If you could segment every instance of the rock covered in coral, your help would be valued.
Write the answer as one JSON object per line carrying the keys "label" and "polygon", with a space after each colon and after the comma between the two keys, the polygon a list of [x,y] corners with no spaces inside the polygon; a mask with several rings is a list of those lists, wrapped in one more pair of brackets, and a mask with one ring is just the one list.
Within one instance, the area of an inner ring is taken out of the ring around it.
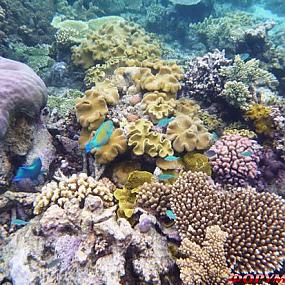
{"label": "rock covered in coral", "polygon": [[208,226],[218,225],[222,231],[228,234],[224,247],[226,256],[227,263],[232,270],[244,273],[249,272],[266,273],[280,269],[285,257],[284,243],[285,239],[285,203],[279,196],[267,193],[258,193],[255,189],[250,187],[244,188],[237,188],[231,191],[222,191],[212,183],[207,175],[200,172],[194,173],[188,172],[181,175],[173,185],[171,201],[171,208],[177,216],[176,224],[180,235],[182,239],[187,238],[198,245],[202,246],[206,232]]}
{"label": "rock covered in coral", "polygon": [[209,150],[214,152],[214,155],[210,157],[210,163],[213,169],[214,177],[220,182],[227,184],[231,184],[237,186],[242,186],[250,184],[253,185],[257,183],[258,178],[260,175],[259,164],[262,154],[260,150],[261,146],[254,140],[238,135],[223,135]]}
{"label": "rock covered in coral", "polygon": [[[55,283],[74,284],[106,284],[115,285],[120,284],[122,279],[133,280],[137,278],[143,282],[151,282],[155,280],[155,284],[161,284],[160,275],[165,275],[174,266],[174,261],[168,249],[166,239],[162,236],[152,227],[147,235],[132,228],[128,221],[124,219],[117,220],[114,207],[103,209],[103,201],[98,197],[89,194],[81,205],[78,200],[69,200],[62,208],[55,204],[50,206],[42,215],[35,218],[26,226],[10,237],[9,243],[1,249],[1,254],[4,258],[1,262],[0,280],[9,279],[15,284],[27,285],[39,282],[46,285]],[[126,270],[130,267],[132,271]]]}
{"label": "rock covered in coral", "polygon": [[47,100],[47,90],[43,81],[37,76],[33,70],[26,65],[22,63],[14,61],[1,57],[0,60],[1,87],[0,98],[0,137],[4,136],[7,130],[9,123],[9,121],[13,116],[23,114],[31,118],[36,118],[39,114],[41,110],[45,105]]}

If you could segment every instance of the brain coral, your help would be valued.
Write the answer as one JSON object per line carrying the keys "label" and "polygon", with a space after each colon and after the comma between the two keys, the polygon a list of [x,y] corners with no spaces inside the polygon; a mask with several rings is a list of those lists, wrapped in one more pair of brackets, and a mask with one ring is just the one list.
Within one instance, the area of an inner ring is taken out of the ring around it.
{"label": "brain coral", "polygon": [[195,149],[206,149],[210,145],[211,139],[210,135],[206,128],[203,125],[202,121],[196,117],[192,118],[188,116],[184,115],[178,115],[174,120],[170,122],[167,128],[167,135],[170,140],[173,141],[173,148],[178,152],[188,151],[192,151]]}
{"label": "brain coral", "polygon": [[210,149],[210,150],[215,152],[215,155],[209,158],[215,178],[219,181],[223,183],[231,184],[237,186],[242,186],[248,184],[255,184],[260,173],[258,166],[261,156],[260,147],[256,141],[243,136],[236,134],[238,135],[225,135],[220,138]]}
{"label": "brain coral", "polygon": [[86,69],[93,66],[97,63],[103,63],[114,57],[119,57],[123,59],[132,59],[143,60],[147,58],[156,58],[160,56],[160,47],[157,41],[155,40],[137,25],[133,23],[129,23],[123,19],[104,24],[101,28],[88,35],[86,39],[83,40],[79,46],[74,48],[72,57],[75,64],[80,65]]}
{"label": "brain coral", "polygon": [[19,62],[0,57],[0,80],[1,84],[0,99],[0,138],[4,136],[6,132],[12,115],[24,113],[27,116],[33,118],[39,115],[40,111],[45,105],[47,101],[47,90],[44,83],[31,68],[24,64]]}
{"label": "brain coral", "polygon": [[202,246],[205,238],[207,226],[219,226],[222,231],[227,233],[228,237],[225,242],[225,250],[228,267],[235,271],[244,273],[249,272],[262,273],[271,272],[275,269],[280,269],[282,262],[285,258],[285,250],[284,246],[285,238],[285,204],[281,197],[274,194],[266,193],[259,193],[252,188],[238,188],[233,191],[221,191],[211,182],[206,174],[199,172],[188,172],[181,175],[173,185],[171,193],[171,207],[177,217],[176,223],[178,228],[179,233],[182,239],[187,238],[192,242]]}

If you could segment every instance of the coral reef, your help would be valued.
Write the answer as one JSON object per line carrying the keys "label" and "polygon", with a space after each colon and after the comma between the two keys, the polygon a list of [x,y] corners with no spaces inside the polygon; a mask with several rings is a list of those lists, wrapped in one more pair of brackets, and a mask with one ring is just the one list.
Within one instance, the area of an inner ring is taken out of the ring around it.
{"label": "coral reef", "polygon": [[214,176],[216,180],[226,184],[231,184],[237,186],[243,186],[249,184],[256,184],[259,176],[260,176],[259,163],[262,155],[260,150],[261,146],[256,141],[243,136],[237,135],[224,135],[209,149],[214,152],[214,155],[209,158],[210,164],[211,164]]}
{"label": "coral reef", "polygon": [[[224,252],[226,256],[227,266],[219,260],[223,265],[220,270],[224,273],[222,269],[231,268],[236,272],[258,272],[262,273],[280,269],[285,256],[283,244],[285,239],[284,224],[285,223],[284,216],[285,206],[284,201],[276,195],[267,193],[258,193],[252,188],[237,188],[232,191],[221,191],[210,181],[208,176],[200,172],[193,173],[189,171],[178,178],[178,179],[173,185],[171,201],[171,207],[177,217],[176,223],[178,228],[179,233],[182,239],[188,239],[202,248],[197,247],[200,251],[203,250],[203,244],[207,229],[211,226],[219,226],[221,231],[228,234],[224,244]],[[200,267],[205,263],[202,261]],[[189,203],[186,201],[196,201]],[[214,272],[211,274],[218,274]]]}
{"label": "coral reef", "polygon": [[170,140],[173,141],[173,146],[174,150],[178,152],[198,150],[205,149],[210,146],[210,135],[205,127],[203,126],[202,121],[197,118],[193,118],[183,115],[179,115],[171,122],[169,124],[167,128],[167,135]]}

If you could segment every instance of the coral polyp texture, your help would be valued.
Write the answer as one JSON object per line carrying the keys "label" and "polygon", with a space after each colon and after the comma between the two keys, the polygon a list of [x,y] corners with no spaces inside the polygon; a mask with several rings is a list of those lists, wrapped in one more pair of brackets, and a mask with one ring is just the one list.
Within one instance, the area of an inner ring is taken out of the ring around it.
{"label": "coral polyp texture", "polygon": [[[268,273],[280,269],[285,257],[285,251],[284,247],[285,237],[285,204],[283,199],[274,194],[256,192],[254,188],[236,188],[232,191],[226,191],[220,190],[209,178],[206,174],[199,172],[188,172],[181,175],[173,185],[171,201],[171,208],[177,216],[176,224],[180,235],[182,239],[187,239],[191,242],[199,245],[198,250],[203,250],[203,245],[208,227],[219,226],[220,230],[228,235],[225,241],[225,235],[220,241],[220,250],[216,253],[222,253],[221,245],[224,241],[224,250],[227,263],[227,267],[220,258],[221,265],[215,269],[224,272],[225,268],[230,268],[234,271],[243,273],[250,272]],[[204,263],[198,259],[194,260],[202,267]],[[190,257],[195,258],[195,254],[190,251]],[[207,260],[211,270],[211,263],[215,261]],[[192,273],[190,270],[188,278],[192,278]],[[185,262],[180,262],[183,267]],[[184,270],[184,279],[186,279]],[[218,274],[214,272],[217,278]]]}
{"label": "coral polyp texture", "polygon": [[214,155],[209,158],[213,171],[214,176],[216,180],[222,183],[229,184],[237,186],[252,185],[256,184],[260,175],[259,164],[262,154],[260,148],[262,148],[256,141],[237,134],[238,135],[224,135],[209,149],[214,152]]}
{"label": "coral polyp texture", "polygon": [[59,182],[54,181],[49,183],[43,187],[41,192],[36,199],[34,203],[34,213],[39,214],[52,205],[56,204],[63,208],[65,203],[70,201],[75,200],[79,202],[84,200],[88,195],[98,196],[102,199],[104,207],[110,207],[114,205],[113,200],[113,193],[115,189],[115,185],[112,184],[112,182],[105,178],[99,181],[97,181],[93,178],[84,173],[79,174],[68,177],[63,176],[59,177]]}
{"label": "coral polyp texture", "polygon": [[24,64],[19,62],[0,57],[0,78],[1,82],[0,103],[0,138],[4,136],[9,125],[9,120],[18,115],[22,114],[30,118],[37,118],[39,115],[41,110],[45,105],[47,101],[47,90],[44,83],[31,68]]}

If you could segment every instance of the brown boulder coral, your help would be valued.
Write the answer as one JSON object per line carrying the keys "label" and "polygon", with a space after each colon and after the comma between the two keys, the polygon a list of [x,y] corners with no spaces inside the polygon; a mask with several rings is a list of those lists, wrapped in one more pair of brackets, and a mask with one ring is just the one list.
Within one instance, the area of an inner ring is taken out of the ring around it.
{"label": "brown boulder coral", "polygon": [[203,124],[201,120],[195,117],[192,118],[188,116],[184,115],[179,115],[171,122],[169,124],[167,128],[167,135],[170,140],[173,141],[173,148],[178,152],[188,151],[192,151],[196,149],[200,150],[209,147],[211,141],[211,137],[209,133]]}
{"label": "brown boulder coral", "polygon": [[245,188],[237,188],[233,191],[221,191],[209,180],[209,176],[201,172],[187,172],[179,177],[173,186],[171,201],[171,207],[177,217],[176,223],[178,227],[179,233],[182,239],[188,238],[192,242],[196,243],[201,246],[205,238],[207,227],[211,226],[218,225],[222,231],[227,233],[228,237],[225,243],[225,250],[228,267],[237,272],[244,273],[248,272],[265,273],[280,269],[285,257],[285,204],[283,199],[274,194],[256,192],[254,188],[249,187]]}
{"label": "brown boulder coral", "polygon": [[11,117],[19,114],[23,114],[30,118],[35,118],[39,115],[41,110],[45,105],[47,101],[47,90],[44,83],[31,68],[24,64],[19,62],[0,57],[0,80],[1,84],[0,99],[0,138],[5,136]]}

